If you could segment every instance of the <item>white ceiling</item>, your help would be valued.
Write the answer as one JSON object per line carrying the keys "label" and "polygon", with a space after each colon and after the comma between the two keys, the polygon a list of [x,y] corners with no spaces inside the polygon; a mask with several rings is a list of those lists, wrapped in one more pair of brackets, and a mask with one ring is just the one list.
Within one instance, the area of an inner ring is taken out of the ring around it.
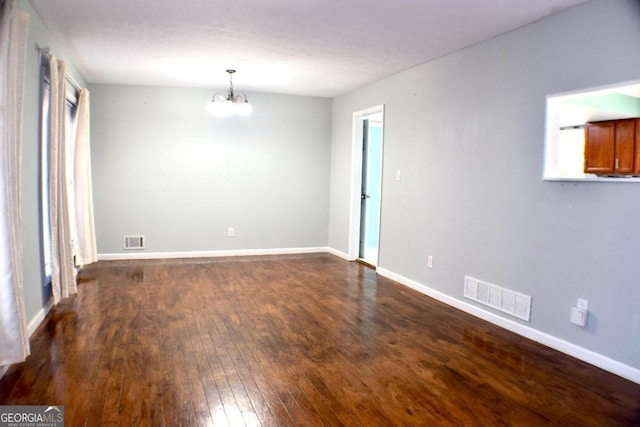
{"label": "white ceiling", "polygon": [[333,97],[395,73],[575,6],[589,0],[108,0],[29,0],[74,64],[89,82],[123,84],[199,87],[221,89],[228,87],[227,68],[235,68],[234,85],[237,90]]}

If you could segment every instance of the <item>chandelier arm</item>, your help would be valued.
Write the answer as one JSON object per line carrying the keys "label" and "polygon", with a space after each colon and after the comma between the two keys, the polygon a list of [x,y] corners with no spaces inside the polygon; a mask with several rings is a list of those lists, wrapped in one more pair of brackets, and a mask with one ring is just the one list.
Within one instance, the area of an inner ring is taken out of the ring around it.
{"label": "chandelier arm", "polygon": [[226,95],[224,95],[221,93],[218,92],[213,95],[211,102],[215,102],[220,103],[225,101],[228,99]]}
{"label": "chandelier arm", "polygon": [[242,92],[240,92],[237,96],[236,94],[236,99],[241,99],[243,103],[248,103],[248,99],[246,93]]}

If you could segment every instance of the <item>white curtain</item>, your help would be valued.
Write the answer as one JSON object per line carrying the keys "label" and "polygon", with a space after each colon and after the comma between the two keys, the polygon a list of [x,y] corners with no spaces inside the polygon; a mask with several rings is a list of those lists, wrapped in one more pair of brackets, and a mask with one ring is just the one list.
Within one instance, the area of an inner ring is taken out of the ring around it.
{"label": "white curtain", "polygon": [[24,301],[22,259],[21,196],[22,118],[26,53],[29,19],[28,13],[15,10],[16,0],[0,0],[0,210],[1,214],[0,219],[0,366],[21,362],[30,354]]}
{"label": "white curtain", "polygon": [[80,92],[78,102],[76,117],[76,134],[74,158],[74,171],[75,233],[76,241],[75,252],[77,265],[86,265],[97,261],[97,252],[94,223],[91,171],[90,138],[89,91],[84,87]]}
{"label": "white curtain", "polygon": [[54,304],[72,294],[77,293],[77,289],[71,239],[70,218],[67,165],[66,132],[66,64],[51,54],[49,66],[50,78],[49,143],[49,212],[51,236],[52,291]]}

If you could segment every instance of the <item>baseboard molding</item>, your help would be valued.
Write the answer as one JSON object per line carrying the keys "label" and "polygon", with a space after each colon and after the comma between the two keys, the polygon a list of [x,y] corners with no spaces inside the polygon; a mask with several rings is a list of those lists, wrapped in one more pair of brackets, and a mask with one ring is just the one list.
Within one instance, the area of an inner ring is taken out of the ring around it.
{"label": "baseboard molding", "polygon": [[455,308],[494,324],[522,336],[554,349],[636,383],[640,385],[640,369],[638,369],[557,337],[503,317],[461,300],[455,298],[405,277],[379,267],[377,273],[383,276]]}
{"label": "baseboard molding", "polygon": [[29,337],[31,337],[41,323],[49,312],[53,307],[53,299],[50,299],[45,305],[44,307],[40,309],[36,315],[30,321],[27,326],[27,332]]}
{"label": "baseboard molding", "polygon": [[347,261],[353,261],[353,259],[351,259],[347,253],[343,252],[333,248],[329,247],[328,249],[327,247],[327,252],[331,254],[339,257]]}
{"label": "baseboard molding", "polygon": [[160,259],[193,258],[224,257],[247,256],[280,255],[318,253],[323,253],[330,252],[330,248],[326,247],[306,247],[302,248],[287,248],[255,249],[224,250],[202,251],[166,252],[144,252],[140,251],[134,252],[103,254],[98,254],[98,261],[123,260],[137,260]]}

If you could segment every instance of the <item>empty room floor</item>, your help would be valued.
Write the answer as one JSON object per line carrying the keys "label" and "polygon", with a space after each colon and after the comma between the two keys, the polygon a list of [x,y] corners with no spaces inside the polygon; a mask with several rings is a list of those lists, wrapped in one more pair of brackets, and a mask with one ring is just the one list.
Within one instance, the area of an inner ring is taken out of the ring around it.
{"label": "empty room floor", "polygon": [[65,426],[134,425],[165,426],[499,426],[640,426],[640,386],[447,306],[379,275],[365,266],[327,254],[177,260],[101,261],[80,271],[79,293],[53,308],[31,338],[31,355],[26,362],[11,367],[0,382],[0,404],[41,405],[64,405]]}

